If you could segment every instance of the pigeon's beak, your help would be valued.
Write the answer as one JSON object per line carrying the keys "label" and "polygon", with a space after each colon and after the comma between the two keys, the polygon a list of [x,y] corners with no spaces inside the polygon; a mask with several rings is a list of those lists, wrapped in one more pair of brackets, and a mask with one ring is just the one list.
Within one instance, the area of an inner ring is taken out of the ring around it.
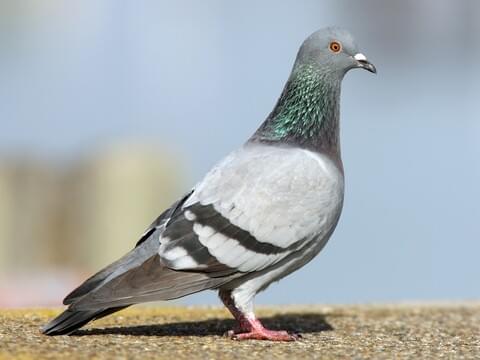
{"label": "pigeon's beak", "polygon": [[376,74],[377,71],[376,70],[375,66],[367,60],[366,56],[361,53],[357,53],[357,54],[352,57],[357,61],[357,63],[358,67],[362,68]]}

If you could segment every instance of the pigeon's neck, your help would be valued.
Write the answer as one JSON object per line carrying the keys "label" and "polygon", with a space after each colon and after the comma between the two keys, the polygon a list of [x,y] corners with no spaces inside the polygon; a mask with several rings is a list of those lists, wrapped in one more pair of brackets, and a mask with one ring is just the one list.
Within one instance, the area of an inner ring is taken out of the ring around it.
{"label": "pigeon's neck", "polygon": [[269,143],[284,143],[305,148],[316,151],[326,153],[340,160],[339,125],[339,110],[340,88],[341,79],[333,74],[319,72],[313,65],[301,65],[295,67],[274,109],[266,120],[252,137],[250,141]]}

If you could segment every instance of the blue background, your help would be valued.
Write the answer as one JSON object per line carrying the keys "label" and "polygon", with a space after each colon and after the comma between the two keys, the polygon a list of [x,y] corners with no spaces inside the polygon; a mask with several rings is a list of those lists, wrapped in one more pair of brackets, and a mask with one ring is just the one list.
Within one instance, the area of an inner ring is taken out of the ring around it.
{"label": "blue background", "polygon": [[[135,139],[164,146],[180,156],[187,170],[186,191],[220,158],[244,142],[271,110],[289,73],[299,45],[311,32],[328,25],[339,25],[351,30],[362,50],[378,69],[377,77],[365,71],[352,71],[344,79],[341,104],[342,150],[346,174],[346,198],[343,216],[327,247],[313,262],[260,295],[258,303],[340,303],[418,300],[458,300],[479,298],[480,209],[479,114],[480,72],[477,65],[480,57],[480,4],[473,1],[363,1],[241,1],[84,1],[8,2],[0,4],[1,29],[0,34],[0,151],[4,156],[32,154],[65,163],[112,142]],[[205,293],[183,300],[187,303],[215,303],[215,294]]]}

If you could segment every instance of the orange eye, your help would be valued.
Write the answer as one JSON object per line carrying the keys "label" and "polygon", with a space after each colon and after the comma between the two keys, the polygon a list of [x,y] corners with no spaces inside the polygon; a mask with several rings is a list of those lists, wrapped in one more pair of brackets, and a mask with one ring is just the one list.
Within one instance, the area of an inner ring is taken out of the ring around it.
{"label": "orange eye", "polygon": [[329,46],[329,48],[332,52],[336,53],[340,52],[342,48],[340,43],[336,41],[332,41]]}

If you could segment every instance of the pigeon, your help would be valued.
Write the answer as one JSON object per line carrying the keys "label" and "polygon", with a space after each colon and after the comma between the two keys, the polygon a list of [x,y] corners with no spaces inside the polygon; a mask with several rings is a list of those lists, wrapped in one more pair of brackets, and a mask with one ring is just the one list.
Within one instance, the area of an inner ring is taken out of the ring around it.
{"label": "pigeon", "polygon": [[301,45],[288,80],[272,112],[248,140],[213,167],[197,185],[158,217],[140,238],[133,250],[91,277],[68,295],[63,302],[68,308],[42,328],[43,333],[49,335],[70,334],[92,320],[101,318],[134,304],[151,301],[175,299],[208,289],[218,291],[219,298],[237,321],[237,326],[226,334],[233,339],[240,340],[252,339],[278,341],[292,341],[299,338],[299,334],[267,329],[255,315],[253,301],[256,294],[275,282],[305,265],[321,251],[334,231],[342,210],[344,194],[344,173],[341,157],[339,135],[339,108],[341,81],[350,69],[361,68],[376,74],[376,69],[359,50],[350,32],[337,27],[330,27],[314,32]]}

